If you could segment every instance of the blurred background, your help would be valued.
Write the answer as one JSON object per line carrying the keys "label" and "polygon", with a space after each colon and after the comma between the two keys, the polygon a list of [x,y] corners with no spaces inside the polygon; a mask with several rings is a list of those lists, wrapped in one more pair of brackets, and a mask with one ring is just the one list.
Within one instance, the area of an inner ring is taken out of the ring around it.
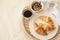
{"label": "blurred background", "polygon": [[[33,40],[33,38],[32,38],[26,33],[24,28],[22,24],[23,24],[22,21],[22,17],[21,10],[23,9],[20,9],[24,7],[24,4],[31,2],[29,1],[34,1],[32,0],[0,0],[0,40]],[[50,0],[56,2],[58,5],[59,10],[60,8],[60,0]],[[60,38],[56,39],[58,40]]]}

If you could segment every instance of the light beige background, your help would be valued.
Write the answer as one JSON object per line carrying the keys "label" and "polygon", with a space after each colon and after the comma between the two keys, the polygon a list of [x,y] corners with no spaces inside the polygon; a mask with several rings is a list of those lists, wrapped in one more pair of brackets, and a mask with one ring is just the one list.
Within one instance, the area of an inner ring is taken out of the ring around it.
{"label": "light beige background", "polygon": [[[22,13],[21,15],[22,8],[27,4],[25,3],[30,3],[28,2],[33,0],[0,0],[0,40],[33,40],[26,32],[23,26],[22,19]],[[53,0],[51,1],[57,2],[59,7],[60,7],[60,0]],[[57,40],[58,40],[58,39],[57,38]]]}

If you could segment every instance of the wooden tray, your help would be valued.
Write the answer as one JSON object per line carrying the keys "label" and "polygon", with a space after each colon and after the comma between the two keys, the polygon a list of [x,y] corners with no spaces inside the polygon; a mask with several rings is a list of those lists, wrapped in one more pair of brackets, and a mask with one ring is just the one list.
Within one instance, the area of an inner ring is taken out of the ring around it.
{"label": "wooden tray", "polygon": [[[29,23],[30,19],[28,20],[23,17],[23,21],[24,27],[27,33],[35,40],[40,40],[36,38],[35,38],[31,33],[29,29]],[[59,25],[58,30],[57,34],[52,38],[48,40],[57,40],[58,38],[59,36],[60,38],[60,26]]]}

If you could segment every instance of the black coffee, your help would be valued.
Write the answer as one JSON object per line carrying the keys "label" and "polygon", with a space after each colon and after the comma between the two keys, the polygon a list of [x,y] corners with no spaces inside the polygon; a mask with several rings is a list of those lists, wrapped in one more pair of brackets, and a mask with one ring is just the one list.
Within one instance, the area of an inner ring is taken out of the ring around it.
{"label": "black coffee", "polygon": [[32,13],[30,10],[26,10],[23,12],[23,16],[26,17],[31,17]]}

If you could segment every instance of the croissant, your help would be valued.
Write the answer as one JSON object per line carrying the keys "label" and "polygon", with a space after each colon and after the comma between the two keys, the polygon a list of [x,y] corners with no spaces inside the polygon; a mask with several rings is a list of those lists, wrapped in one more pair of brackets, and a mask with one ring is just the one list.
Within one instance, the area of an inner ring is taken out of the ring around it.
{"label": "croissant", "polygon": [[34,27],[35,31],[39,34],[43,35],[47,35],[46,31],[43,29],[42,25],[38,26],[35,22]]}
{"label": "croissant", "polygon": [[[48,23],[48,24],[41,23],[39,25],[37,23],[34,23],[34,29],[36,33],[41,34],[41,35],[48,35],[48,33],[46,32],[51,31],[55,29],[54,23],[50,17],[47,17],[47,16],[41,16],[41,17],[39,17],[42,21],[45,21],[46,23]],[[49,24],[49,25],[48,24]]]}
{"label": "croissant", "polygon": [[49,17],[45,16],[41,16],[40,18],[43,22],[44,21],[50,25],[49,28],[50,30],[54,30],[55,29],[53,20]]}

